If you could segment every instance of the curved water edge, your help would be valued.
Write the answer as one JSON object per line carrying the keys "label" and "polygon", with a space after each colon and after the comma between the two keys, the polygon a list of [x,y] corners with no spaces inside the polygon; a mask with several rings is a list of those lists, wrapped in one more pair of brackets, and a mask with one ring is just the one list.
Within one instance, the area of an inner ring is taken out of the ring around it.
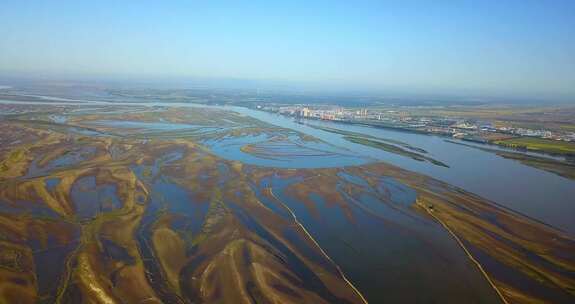
{"label": "curved water edge", "polygon": [[[430,176],[481,196],[513,210],[517,211],[567,232],[575,236],[575,205],[571,202],[575,194],[575,181],[538,169],[524,165],[517,161],[506,159],[493,153],[445,141],[445,137],[411,133],[354,125],[343,125],[331,122],[320,121],[311,123],[337,129],[341,129],[389,139],[399,140],[427,151],[428,155],[448,165],[449,168],[434,165],[362,145],[349,142],[340,135],[297,123],[291,119],[280,115],[236,106],[219,106],[185,103],[116,102],[90,102],[90,105],[124,105],[159,107],[200,107],[229,110],[278,126],[314,136],[332,145],[349,150],[368,161],[375,160],[387,162],[405,169]],[[87,103],[71,102],[25,102],[0,100],[1,104],[87,105]],[[245,159],[234,159],[234,153],[223,153],[222,158],[245,161]],[[335,159],[331,166],[342,166]],[[325,166],[330,165],[328,161]]]}
{"label": "curved water edge", "polygon": [[575,194],[575,181],[499,156],[493,153],[448,142],[443,137],[431,135],[410,133],[364,126],[344,125],[326,121],[318,121],[317,124],[378,137],[402,141],[406,143],[428,151],[428,155],[448,165],[447,168],[416,160],[346,141],[343,135],[335,134],[297,123],[291,119],[280,115],[238,107],[228,107],[238,112],[278,126],[291,129],[314,136],[331,144],[345,147],[360,155],[393,164],[402,168],[427,175],[481,196],[511,209],[575,235],[575,205],[571,202]]}

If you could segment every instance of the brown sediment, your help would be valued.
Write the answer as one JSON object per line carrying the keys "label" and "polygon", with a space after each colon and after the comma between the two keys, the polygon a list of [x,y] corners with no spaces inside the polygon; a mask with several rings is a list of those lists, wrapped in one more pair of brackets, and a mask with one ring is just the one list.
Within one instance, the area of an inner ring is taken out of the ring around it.
{"label": "brown sediment", "polygon": [[[367,193],[380,203],[411,216],[425,217],[429,223],[440,223],[475,264],[504,302],[525,303],[531,298],[549,301],[573,297],[575,258],[564,253],[573,252],[574,242],[565,234],[470,194],[423,176],[381,163],[355,167],[323,169],[277,169],[257,167],[220,159],[192,138],[153,137],[144,141],[137,138],[138,130],[122,131],[100,126],[90,126],[101,131],[113,131],[123,136],[95,138],[41,130],[47,125],[23,124],[19,122],[0,122],[23,134],[22,142],[11,144],[10,150],[0,146],[0,253],[0,302],[13,302],[18,294],[22,302],[51,299],[61,303],[96,301],[104,303],[217,302],[244,303],[260,302],[283,303],[367,303],[362,287],[351,279],[321,245],[321,241],[284,201],[279,198],[271,187],[262,187],[266,178],[295,181],[287,186],[282,196],[321,220],[327,209],[340,211],[349,227],[358,223],[357,210],[380,216],[357,202]],[[239,115],[197,111],[168,110],[164,112],[77,116],[69,122],[75,126],[86,126],[92,121],[115,119],[188,123],[194,119],[199,125],[239,127],[208,138],[266,133],[274,138],[272,142],[242,147],[244,152],[278,157],[302,156],[306,153],[279,153],[274,149],[285,145],[298,148],[282,132]],[[96,186],[112,185],[120,206],[107,209],[103,198],[95,201],[102,206],[87,218],[78,216],[79,202],[73,200],[74,185],[87,176],[93,179]],[[52,280],[59,282],[54,290],[40,292],[37,279],[40,268],[34,262],[35,247],[45,249],[55,245],[66,248],[60,271],[55,271]],[[398,207],[389,202],[389,195],[376,190],[381,177],[391,177],[417,191],[419,205],[410,207]],[[51,166],[51,162],[72,150],[89,148],[94,152],[70,164]],[[499,274],[508,268],[541,290],[535,292],[523,289]],[[338,174],[344,171],[361,178],[368,186],[355,185],[342,179]],[[163,192],[161,185],[170,185],[182,190],[182,196],[173,197]],[[42,173],[25,177],[34,160]],[[12,143],[17,139],[0,131],[0,142]],[[508,267],[502,270],[487,265],[488,258]],[[51,177],[59,180],[51,190],[45,185]],[[397,223],[392,223],[400,231],[411,231]]]}
{"label": "brown sediment", "polygon": [[[334,153],[328,152],[310,147],[293,140],[286,136],[271,135],[271,138],[256,143],[243,145],[240,149],[240,151],[263,159],[282,160],[287,161],[294,157],[310,157],[308,156],[323,157],[334,156]],[[306,140],[304,135],[298,134],[297,139],[307,142],[311,142],[313,140],[307,139]]]}
{"label": "brown sediment", "polygon": [[341,269],[327,254],[321,247],[313,237],[297,219],[297,218],[293,211],[277,198],[271,189],[272,188],[268,188],[271,196],[285,208],[289,211],[289,212],[298,226],[302,229],[305,234],[314,244],[318,248],[325,258],[331,261],[335,265],[344,281],[354,290],[364,303],[367,303],[367,300],[365,298],[352,282],[348,280],[344,273]]}
{"label": "brown sediment", "polygon": [[422,200],[417,200],[417,206],[423,208],[426,212],[443,226],[456,241],[460,247],[464,250],[465,253],[469,258],[477,267],[484,276],[489,283],[497,293],[501,299],[502,303],[509,303],[500,290],[490,277],[486,272],[478,260],[472,255],[459,238],[456,234],[452,232],[450,228],[443,222],[433,214],[433,209],[430,209],[426,203],[421,201]]}
{"label": "brown sediment", "polygon": [[[569,255],[575,248],[575,242],[568,236],[557,230],[521,215],[505,209],[476,196],[421,175],[416,174],[385,164],[376,164],[359,167],[350,167],[346,169],[367,181],[373,188],[380,178],[386,176],[393,177],[417,190],[419,202],[432,214],[425,212],[441,224],[460,246],[504,302],[523,303],[525,299],[533,298],[545,301],[565,301],[573,297],[574,285],[572,273],[574,269],[574,257]],[[337,180],[334,169],[302,170],[283,170],[277,169],[272,173],[262,170],[254,170],[250,173],[256,181],[274,175],[288,178],[298,176],[302,179],[291,184],[284,194],[305,205],[311,215],[317,217],[321,216],[315,208],[315,202],[310,199],[310,193],[316,193],[329,204],[337,206],[346,214],[346,203],[332,190]],[[509,271],[534,286],[534,290],[524,289],[502,274]],[[497,261],[506,267],[484,266],[488,258]],[[471,245],[480,252],[468,250]],[[265,190],[261,195],[270,196]]]}
{"label": "brown sediment", "polygon": [[154,226],[151,238],[154,251],[156,257],[165,274],[167,280],[170,285],[175,291],[178,296],[181,296],[179,275],[186,262],[186,243],[176,232],[169,227],[170,221],[169,216],[163,215],[154,225]]}
{"label": "brown sediment", "polygon": [[[124,201],[121,209],[98,215],[91,222],[84,224],[82,231],[82,241],[79,249],[74,259],[78,266],[74,267],[73,274],[68,285],[78,289],[89,298],[94,297],[106,303],[116,303],[121,301],[138,302],[145,300],[155,299],[159,303],[153,289],[149,284],[145,276],[145,271],[136,242],[133,237],[145,208],[141,205],[135,203],[135,192],[144,190],[136,190],[141,186],[130,170],[115,168],[107,172],[108,177],[117,180],[119,197]],[[114,243],[113,249],[123,254],[110,255],[107,250]],[[105,242],[112,242],[108,246]],[[63,294],[67,294],[64,289]]]}
{"label": "brown sediment", "polygon": [[[392,176],[418,190],[418,206],[444,226],[449,233],[453,236],[486,276],[490,278],[489,282],[496,287],[497,293],[511,303],[529,303],[521,301],[532,297],[550,301],[565,300],[575,295],[575,280],[571,274],[575,269],[575,257],[566,253],[575,251],[575,241],[564,233],[514,212],[507,210],[473,195],[431,179],[411,173],[389,165],[380,164],[367,168],[367,172]],[[488,257],[495,260],[518,273],[521,278],[538,287],[537,291],[522,289],[498,273],[505,270],[485,266],[482,260]],[[466,244],[473,245],[485,258],[471,252]]]}
{"label": "brown sediment", "polygon": [[0,286],[0,302],[7,303],[35,303],[38,297],[36,289],[36,280],[34,270],[35,266],[31,250],[26,247],[3,241],[0,241],[0,276],[3,282]]}

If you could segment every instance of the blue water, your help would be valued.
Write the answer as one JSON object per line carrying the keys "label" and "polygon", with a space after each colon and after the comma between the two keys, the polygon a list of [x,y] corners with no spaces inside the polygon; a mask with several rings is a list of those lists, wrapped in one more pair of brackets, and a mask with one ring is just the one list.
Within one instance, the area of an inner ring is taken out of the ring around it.
{"label": "blue water", "polygon": [[210,131],[217,130],[220,128],[201,125],[189,124],[176,123],[164,122],[149,122],[133,121],[111,120],[92,121],[90,124],[98,126],[104,126],[118,128],[135,129],[139,129],[155,131],[168,131],[181,130],[192,129],[196,130],[200,129],[206,131]]}
{"label": "blue water", "polygon": [[[445,163],[449,168],[439,166],[362,145],[351,143],[344,139],[342,135],[328,132],[297,123],[293,119],[276,114],[242,108],[233,107],[234,110],[277,126],[287,128],[311,135],[331,144],[348,150],[358,157],[362,157],[367,162],[374,159],[386,162],[408,170],[424,174],[479,195],[506,207],[575,235],[575,205],[573,201],[575,194],[575,181],[501,157],[493,153],[448,142],[442,137],[363,126],[317,121],[312,124],[401,141],[429,152],[426,155]],[[335,166],[343,164],[331,163]]]}
{"label": "blue water", "polygon": [[262,143],[266,146],[266,141],[270,139],[269,135],[263,134],[238,137],[231,137],[220,139],[213,139],[202,142],[204,145],[208,146],[214,154],[225,159],[240,161],[244,163],[262,166],[284,168],[315,168],[347,166],[364,164],[368,161],[366,158],[354,156],[351,152],[344,149],[328,145],[324,143],[306,142],[302,146],[290,145],[285,146],[281,154],[276,147],[268,147],[272,156],[268,157],[263,157],[250,153],[246,153],[240,150],[245,145]]}
{"label": "blue water", "polygon": [[[378,303],[415,302],[443,302],[457,298],[472,299],[477,302],[496,303],[497,299],[493,291],[478,273],[476,269],[470,266],[467,258],[457,247],[456,243],[444,232],[442,227],[431,220],[401,208],[413,203],[416,192],[392,179],[382,179],[381,184],[386,190],[388,200],[382,200],[373,193],[369,184],[360,177],[340,172],[340,180],[334,190],[343,195],[347,202],[342,206],[326,200],[312,191],[308,197],[313,204],[305,204],[294,196],[289,187],[292,183],[305,182],[300,178],[284,179],[278,176],[267,177],[262,183],[261,187],[272,187],[274,193],[295,215],[300,222],[333,260],[340,266],[348,278],[359,286],[366,297],[372,302]],[[369,191],[348,196],[344,190],[349,183],[359,186]],[[421,290],[422,292],[406,294],[404,290]],[[381,293],[381,287],[385,287],[386,291]],[[449,267],[452,271],[444,272]]]}
{"label": "blue water", "polygon": [[[321,160],[321,166],[335,167],[372,162],[378,160],[392,164],[408,170],[424,174],[471,192],[509,208],[575,235],[575,205],[573,201],[575,194],[575,181],[538,169],[524,165],[517,161],[503,158],[493,153],[448,142],[442,137],[402,132],[393,130],[354,125],[344,125],[331,122],[313,122],[314,124],[401,141],[429,152],[426,155],[447,164],[449,168],[439,166],[346,141],[341,135],[320,130],[294,122],[292,119],[275,114],[240,107],[220,106],[209,106],[187,103],[161,103],[135,102],[127,103],[94,101],[91,105],[122,105],[156,107],[156,106],[201,107],[232,110],[271,124],[314,136],[332,145],[348,151],[355,157],[354,161],[338,159]],[[253,158],[242,153],[231,152],[216,148],[215,153],[222,157],[254,164],[283,167],[293,167],[298,163],[289,163]],[[83,105],[77,102],[19,102],[0,100],[0,103],[15,104]]]}
{"label": "blue water", "polygon": [[70,192],[71,198],[75,208],[78,218],[84,220],[93,218],[102,212],[108,212],[120,208],[122,204],[117,195],[117,186],[114,184],[109,184],[97,185],[95,176],[86,176],[77,180],[73,185]]}
{"label": "blue water", "polygon": [[57,178],[49,178],[45,179],[45,185],[48,191],[54,191],[56,187],[60,184],[61,179],[56,177]]}

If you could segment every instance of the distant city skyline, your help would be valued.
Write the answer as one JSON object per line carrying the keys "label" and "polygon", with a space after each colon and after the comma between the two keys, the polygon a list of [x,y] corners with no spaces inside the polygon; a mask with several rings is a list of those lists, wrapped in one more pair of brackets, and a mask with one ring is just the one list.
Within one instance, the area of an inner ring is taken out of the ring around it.
{"label": "distant city skyline", "polygon": [[10,1],[3,1],[0,14],[0,76],[31,77],[138,79],[201,79],[205,82],[258,86],[281,86],[327,90],[364,90],[382,92],[484,96],[531,96],[535,99],[575,100],[575,1],[402,1],[397,3],[390,1],[292,1],[279,4],[266,1],[256,1],[240,4],[235,1],[173,1],[169,3],[149,1],[100,1],[92,3],[73,1]]}

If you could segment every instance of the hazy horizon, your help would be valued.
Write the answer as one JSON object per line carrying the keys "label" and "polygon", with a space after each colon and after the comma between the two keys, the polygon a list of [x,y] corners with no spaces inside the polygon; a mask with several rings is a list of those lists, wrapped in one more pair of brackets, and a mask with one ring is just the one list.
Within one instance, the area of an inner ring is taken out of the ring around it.
{"label": "hazy horizon", "polygon": [[364,92],[408,96],[440,96],[470,98],[518,99],[575,102],[575,14],[575,3],[568,1],[507,1],[460,2],[455,4],[410,1],[399,4],[384,1],[338,2],[317,2],[313,4],[298,1],[280,4],[257,1],[242,5],[231,2],[190,3],[177,1],[169,4],[101,1],[97,3],[6,1],[0,14],[0,76],[7,78],[94,80],[211,84],[215,86],[314,91],[337,92]]}
{"label": "hazy horizon", "polygon": [[575,303],[575,27],[575,0],[443,0],[193,1],[150,1],[4,0],[0,8],[0,303],[232,303],[332,304],[405,303]]}

